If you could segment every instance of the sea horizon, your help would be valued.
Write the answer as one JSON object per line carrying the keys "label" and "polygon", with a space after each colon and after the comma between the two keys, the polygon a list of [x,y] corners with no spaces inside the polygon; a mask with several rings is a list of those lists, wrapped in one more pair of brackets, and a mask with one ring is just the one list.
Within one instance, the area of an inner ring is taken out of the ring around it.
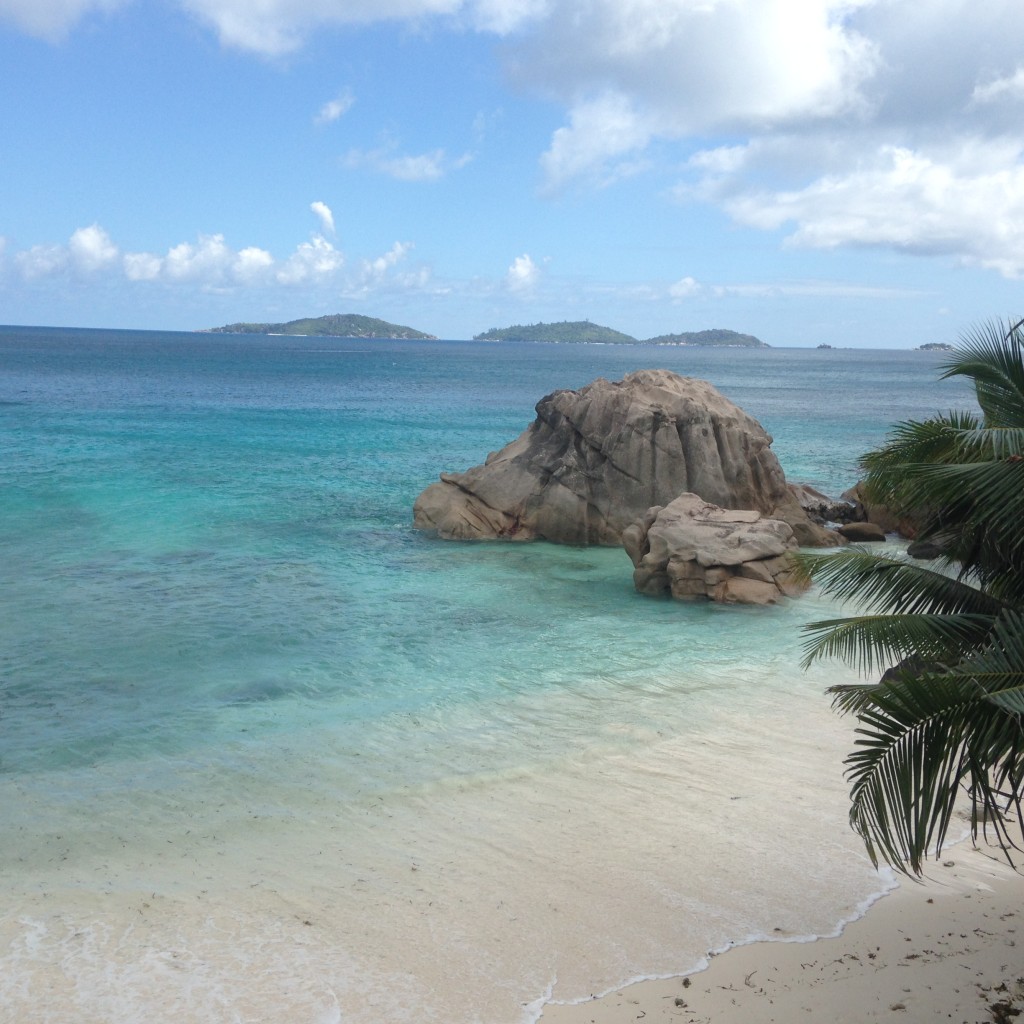
{"label": "sea horizon", "polygon": [[[416,344],[582,345],[604,347],[645,347],[657,349],[669,349],[680,348],[706,350],[757,350],[744,345],[708,345],[656,342],[641,340],[626,342],[576,341],[572,342],[546,341],[510,341],[502,340],[486,341],[473,338],[452,338],[436,337],[421,339],[405,339],[397,337],[373,337],[312,334],[252,333],[234,332],[223,334],[211,328],[113,327],[86,327],[74,325],[46,324],[0,324],[0,331],[20,331],[41,332],[64,331],[88,332],[93,331],[119,333],[165,335],[213,335],[217,337],[299,337],[344,341],[407,341]],[[897,347],[862,345],[834,345],[824,342],[818,344],[796,345],[782,345],[765,343],[765,348],[782,351],[866,351],[889,352],[929,352],[921,346]],[[933,354],[942,350],[934,349]]]}

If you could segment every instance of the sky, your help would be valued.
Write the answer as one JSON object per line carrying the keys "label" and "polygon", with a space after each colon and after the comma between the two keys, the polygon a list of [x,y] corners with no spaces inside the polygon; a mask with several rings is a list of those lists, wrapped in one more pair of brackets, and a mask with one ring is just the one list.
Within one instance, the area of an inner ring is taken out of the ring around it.
{"label": "sky", "polygon": [[1024,5],[1018,0],[326,0],[0,0],[0,323],[181,330],[343,313],[373,316],[455,340],[516,323],[586,319],[640,338],[715,327],[752,333],[774,346],[911,348],[927,342],[953,342],[983,319],[1024,316]]}

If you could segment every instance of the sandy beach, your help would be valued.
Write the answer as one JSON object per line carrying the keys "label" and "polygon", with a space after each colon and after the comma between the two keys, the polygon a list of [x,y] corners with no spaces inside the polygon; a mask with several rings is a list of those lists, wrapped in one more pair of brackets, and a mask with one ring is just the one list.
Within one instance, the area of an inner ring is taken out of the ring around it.
{"label": "sandy beach", "polygon": [[551,1004],[544,1009],[542,1024],[624,1024],[638,1020],[679,1024],[787,1024],[801,1020],[828,1021],[832,1024],[940,1020],[964,1024],[1005,1024],[1024,1010],[1024,873],[1012,870],[996,853],[964,843],[951,849],[921,883],[905,880],[836,937],[807,942],[780,941],[752,943],[710,957],[708,968],[687,977],[642,982],[575,1005]]}

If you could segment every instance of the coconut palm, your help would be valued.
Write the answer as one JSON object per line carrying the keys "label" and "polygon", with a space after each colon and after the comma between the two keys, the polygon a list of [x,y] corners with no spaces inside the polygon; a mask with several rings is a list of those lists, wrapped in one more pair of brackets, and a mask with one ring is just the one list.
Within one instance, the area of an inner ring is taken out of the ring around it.
{"label": "coconut palm", "polygon": [[859,719],[855,748],[846,761],[851,788],[851,825],[863,838],[871,858],[919,874],[930,851],[939,854],[961,795],[966,793],[973,836],[991,829],[1008,856],[1014,847],[1013,821],[1024,829],[1024,389],[1023,320],[1011,327],[992,322],[963,337],[943,372],[945,378],[960,376],[972,379],[982,416],[958,412],[897,425],[884,446],[862,458],[868,496],[915,522],[919,538],[934,540],[945,554],[932,564],[851,549],[832,555],[802,555],[801,567],[827,595],[859,604],[857,616],[810,623],[805,664],[824,656],[842,657],[879,682],[832,687],[836,708]]}

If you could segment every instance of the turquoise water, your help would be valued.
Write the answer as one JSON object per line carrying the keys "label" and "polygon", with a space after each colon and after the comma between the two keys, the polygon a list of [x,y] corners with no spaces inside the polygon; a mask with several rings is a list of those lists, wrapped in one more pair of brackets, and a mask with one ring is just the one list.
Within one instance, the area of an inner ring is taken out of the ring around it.
{"label": "turquoise water", "polygon": [[440,472],[473,466],[525,429],[542,394],[655,365],[709,380],[766,426],[788,477],[837,494],[856,480],[856,455],[881,440],[890,422],[970,403],[962,386],[935,381],[941,357],[925,353],[419,343],[0,328],[0,772],[2,880],[13,899],[0,924],[0,1002],[20,1021],[506,1021],[534,1019],[545,996],[570,1000],[633,977],[684,970],[710,949],[779,927],[794,935],[827,932],[880,888],[846,829],[841,765],[849,728],[831,716],[821,690],[844,669],[799,672],[799,625],[824,610],[815,596],[775,609],[691,608],[634,594],[628,558],[619,550],[445,543],[411,530],[412,501]]}

